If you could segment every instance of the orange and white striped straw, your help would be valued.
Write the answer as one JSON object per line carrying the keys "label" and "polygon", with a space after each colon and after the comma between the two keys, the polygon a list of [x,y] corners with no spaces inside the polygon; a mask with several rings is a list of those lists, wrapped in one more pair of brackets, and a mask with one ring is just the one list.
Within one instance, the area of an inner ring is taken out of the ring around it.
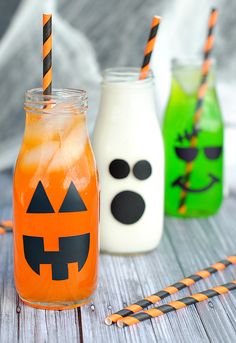
{"label": "orange and white striped straw", "polygon": [[[218,11],[216,8],[212,8],[209,18],[208,23],[208,32],[204,47],[204,55],[202,67],[201,72],[201,80],[200,85],[198,90],[197,101],[194,114],[193,121],[193,131],[198,133],[198,127],[201,117],[203,110],[204,100],[208,87],[208,77],[212,62],[210,57],[213,49],[214,41],[214,36],[213,32],[217,22],[218,15]],[[187,192],[184,190],[182,190],[180,198],[179,208],[178,211],[182,214],[186,213],[187,208],[186,206]],[[185,186],[189,187],[191,173],[193,169],[193,163],[190,162],[186,164],[185,179]],[[197,134],[191,138],[190,145],[192,147],[196,147],[197,143]]]}
{"label": "orange and white striped straw", "polygon": [[154,16],[152,21],[150,33],[148,39],[144,52],[144,57],[140,72],[140,79],[145,79],[147,76],[150,69],[150,63],[152,54],[157,37],[157,34],[161,20],[162,19],[158,16]]}
{"label": "orange and white striped straw", "polygon": [[46,95],[50,95],[52,91],[52,14],[46,13],[44,13],[43,16],[43,94]]}

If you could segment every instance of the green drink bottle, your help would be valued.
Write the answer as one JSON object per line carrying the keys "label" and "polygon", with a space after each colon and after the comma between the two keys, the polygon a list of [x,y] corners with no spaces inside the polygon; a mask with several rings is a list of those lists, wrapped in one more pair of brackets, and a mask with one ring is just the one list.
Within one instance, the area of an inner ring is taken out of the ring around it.
{"label": "green drink bottle", "polygon": [[[174,60],[172,63],[172,82],[170,98],[166,109],[163,126],[163,132],[165,148],[166,167],[165,190],[165,208],[166,214],[182,217],[202,217],[211,215],[217,212],[222,202],[223,196],[223,121],[215,87],[215,79],[214,64],[208,78],[208,89],[204,100],[203,109],[200,120],[196,129],[193,122],[195,109],[197,98],[197,92],[200,81],[201,67],[200,61],[186,61]],[[195,138],[197,143],[192,147],[190,143]]]}

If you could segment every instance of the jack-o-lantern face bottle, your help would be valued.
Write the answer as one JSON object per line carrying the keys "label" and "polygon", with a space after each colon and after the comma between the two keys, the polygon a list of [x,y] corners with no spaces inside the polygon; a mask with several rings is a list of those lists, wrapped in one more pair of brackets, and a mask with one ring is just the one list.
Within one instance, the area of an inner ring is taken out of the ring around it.
{"label": "jack-o-lantern face bottle", "polygon": [[26,117],[25,133],[15,169],[14,182],[14,269],[16,288],[22,300],[29,305],[40,308],[57,309],[71,308],[76,307],[88,301],[96,287],[98,255],[98,223],[99,201],[97,173],[93,154],[87,132],[86,123],[87,97],[86,92],[74,90],[55,90],[51,96],[43,96],[41,90],[34,89],[27,92],[25,101]]}

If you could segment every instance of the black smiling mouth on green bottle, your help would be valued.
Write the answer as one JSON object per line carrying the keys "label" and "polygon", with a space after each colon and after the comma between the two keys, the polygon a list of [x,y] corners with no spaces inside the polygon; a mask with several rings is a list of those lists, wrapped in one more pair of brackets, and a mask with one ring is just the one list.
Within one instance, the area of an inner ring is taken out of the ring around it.
{"label": "black smiling mouth on green bottle", "polygon": [[[208,184],[207,185],[197,189],[188,187],[188,181],[189,181],[186,175],[179,176],[176,180],[172,182],[172,187],[176,187],[177,186],[179,187],[186,192],[193,193],[199,193],[204,192],[208,190],[214,186],[215,184],[220,182],[220,179],[216,176],[211,173],[208,174],[210,180]],[[178,158],[186,162],[186,163],[190,163],[194,161],[197,157],[200,149],[195,147],[175,147],[175,152]],[[215,147],[207,147],[203,148],[204,154],[207,159],[211,161],[217,160],[220,156],[222,152],[222,148],[221,146],[217,146]]]}
{"label": "black smiling mouth on green bottle", "polygon": [[210,183],[209,181],[208,185],[204,186],[201,188],[196,189],[192,188],[188,188],[186,185],[186,178],[185,176],[181,176],[176,179],[172,184],[173,187],[178,186],[183,190],[186,192],[193,193],[200,193],[208,190],[213,187],[212,186],[220,181],[220,179],[212,174],[211,173],[209,174],[208,175],[210,179]]}

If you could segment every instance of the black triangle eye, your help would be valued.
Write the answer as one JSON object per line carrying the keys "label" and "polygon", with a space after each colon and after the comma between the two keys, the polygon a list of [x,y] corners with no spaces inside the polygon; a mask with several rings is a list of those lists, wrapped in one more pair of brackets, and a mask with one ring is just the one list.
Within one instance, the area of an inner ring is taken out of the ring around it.
{"label": "black triangle eye", "polygon": [[71,182],[67,193],[59,210],[60,213],[67,212],[78,212],[87,211],[87,209],[82,199],[75,186],[73,182]]}
{"label": "black triangle eye", "polygon": [[34,193],[27,210],[27,213],[53,213],[55,212],[52,206],[48,197],[41,181],[39,181],[39,182]]}

